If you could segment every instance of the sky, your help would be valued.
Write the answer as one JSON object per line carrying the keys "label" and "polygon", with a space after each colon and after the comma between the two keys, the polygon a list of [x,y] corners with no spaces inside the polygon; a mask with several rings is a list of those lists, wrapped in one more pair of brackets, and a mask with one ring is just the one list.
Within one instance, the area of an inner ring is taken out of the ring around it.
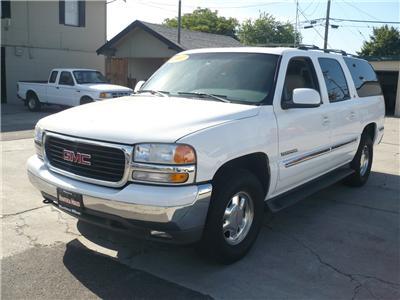
{"label": "sky", "polygon": [[[207,8],[218,11],[219,15],[237,18],[240,22],[246,19],[256,19],[261,13],[265,12],[270,14],[280,21],[295,23],[296,15],[296,0],[182,0],[182,14],[189,13],[198,7]],[[107,39],[110,39],[135,20],[140,20],[155,23],[161,23],[166,18],[173,18],[177,16],[178,6],[178,0],[107,0]],[[387,1],[367,0],[360,1],[352,0],[331,0],[331,18],[374,21],[400,21],[400,1],[392,0]],[[364,41],[369,40],[373,26],[379,26],[384,24],[361,23],[338,21],[329,21],[335,25],[340,25],[337,29],[329,29],[328,48],[340,49],[350,53],[355,53],[359,51]],[[302,43],[307,44],[312,44],[323,47],[324,28],[322,25],[307,29],[302,28],[311,20],[326,17],[327,0],[299,0],[299,30],[303,38]],[[400,29],[400,24],[394,26]]]}

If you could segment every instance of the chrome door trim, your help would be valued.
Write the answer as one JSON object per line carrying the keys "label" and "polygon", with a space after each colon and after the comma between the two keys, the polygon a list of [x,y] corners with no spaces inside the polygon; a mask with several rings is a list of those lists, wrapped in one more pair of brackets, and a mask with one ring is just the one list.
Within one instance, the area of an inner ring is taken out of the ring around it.
{"label": "chrome door trim", "polygon": [[[122,145],[113,143],[103,142],[73,137],[55,133],[45,131],[43,141],[43,155],[45,164],[48,169],[52,171],[71,178],[81,181],[94,184],[111,187],[120,187],[126,184],[129,178],[130,172],[130,165],[132,161],[133,153],[133,146]],[[51,165],[47,157],[45,148],[46,138],[51,136],[70,141],[74,142],[78,142],[90,145],[101,146],[119,149],[124,153],[125,159],[125,163],[124,172],[122,177],[120,181],[116,182],[100,180],[82,176],[57,168]]]}
{"label": "chrome door trim", "polygon": [[348,145],[356,142],[358,141],[357,137],[352,139],[345,142],[338,143],[326,148],[315,150],[305,154],[289,159],[283,161],[285,168],[288,168],[317,157],[321,156]]}

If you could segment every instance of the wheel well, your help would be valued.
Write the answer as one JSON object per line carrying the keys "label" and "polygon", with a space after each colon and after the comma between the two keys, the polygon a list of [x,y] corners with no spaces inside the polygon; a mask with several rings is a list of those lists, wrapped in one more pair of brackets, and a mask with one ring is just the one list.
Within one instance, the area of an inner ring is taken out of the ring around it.
{"label": "wheel well", "polygon": [[235,169],[244,169],[248,170],[254,174],[260,181],[264,190],[265,195],[267,194],[269,187],[270,180],[270,176],[269,161],[267,156],[265,153],[257,152],[259,153],[254,153],[239,157],[227,162],[220,167],[215,174],[213,178],[213,181],[224,173],[231,171]]}
{"label": "wheel well", "polygon": [[86,96],[82,96],[80,99],[80,104],[82,104],[82,102],[85,98],[86,99],[89,101],[93,101],[93,100],[90,96],[84,95]]}
{"label": "wheel well", "polygon": [[37,94],[32,90],[28,90],[26,94],[26,99],[27,99],[31,96],[37,97],[35,98],[38,99]]}
{"label": "wheel well", "polygon": [[366,134],[370,136],[373,142],[375,139],[376,129],[376,125],[375,123],[371,123],[369,124],[364,128],[363,133],[364,134]]}

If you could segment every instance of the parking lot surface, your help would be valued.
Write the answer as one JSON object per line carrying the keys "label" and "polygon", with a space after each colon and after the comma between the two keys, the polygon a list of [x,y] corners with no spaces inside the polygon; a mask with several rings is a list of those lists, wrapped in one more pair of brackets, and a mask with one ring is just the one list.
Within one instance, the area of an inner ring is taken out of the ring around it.
{"label": "parking lot surface", "polygon": [[29,113],[23,117],[17,112],[10,112],[7,122],[2,115],[3,132],[1,145],[2,149],[2,246],[1,250],[2,274],[2,299],[29,298],[56,299],[87,298],[156,298],[275,299],[400,299],[400,217],[400,166],[399,119],[387,118],[385,124],[385,135],[381,144],[375,148],[373,169],[367,185],[362,188],[351,188],[338,183],[265,220],[263,228],[253,249],[244,259],[232,265],[224,266],[213,263],[201,257],[190,247],[181,247],[139,240],[85,224],[43,203],[41,195],[29,183],[25,168],[26,159],[34,153],[31,129],[35,120],[44,114]]}

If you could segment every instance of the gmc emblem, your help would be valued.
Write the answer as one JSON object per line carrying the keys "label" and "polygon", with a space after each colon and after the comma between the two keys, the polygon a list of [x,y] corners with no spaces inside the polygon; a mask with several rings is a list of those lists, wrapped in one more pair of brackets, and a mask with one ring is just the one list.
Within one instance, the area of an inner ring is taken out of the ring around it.
{"label": "gmc emblem", "polygon": [[72,150],[63,149],[63,160],[75,163],[76,164],[85,165],[90,166],[91,165],[90,158],[91,160],[91,155],[89,154],[71,151]]}

